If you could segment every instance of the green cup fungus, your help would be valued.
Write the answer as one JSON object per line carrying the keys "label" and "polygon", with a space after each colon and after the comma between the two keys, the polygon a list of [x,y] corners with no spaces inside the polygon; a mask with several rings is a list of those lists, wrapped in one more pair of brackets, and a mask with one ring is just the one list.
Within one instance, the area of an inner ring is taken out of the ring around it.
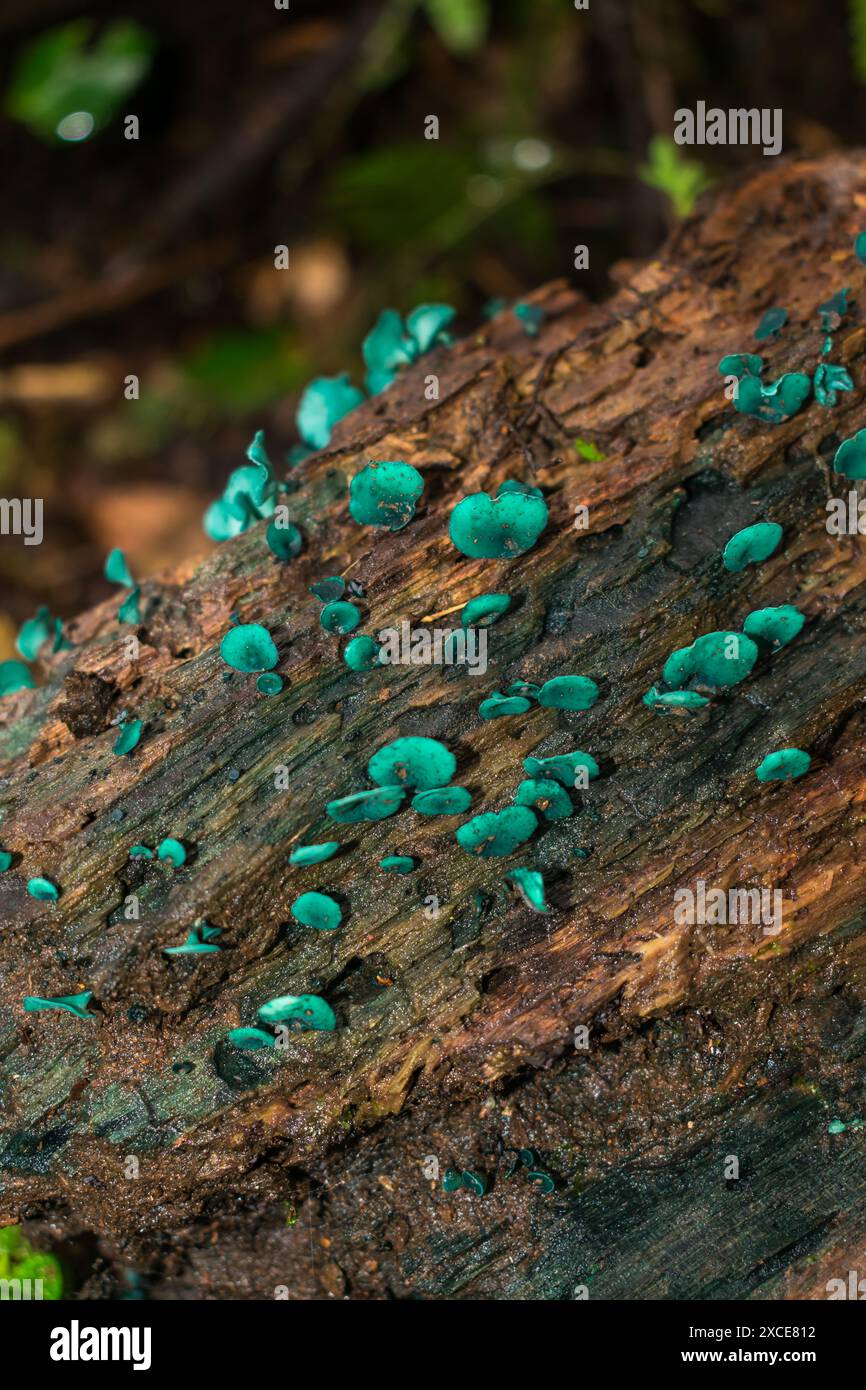
{"label": "green cup fungus", "polygon": [[0,697],[13,693],[21,689],[30,689],[35,688],[35,683],[29,669],[24,663],[14,659],[0,661]]}
{"label": "green cup fungus", "polygon": [[527,1174],[528,1180],[544,1195],[551,1195],[555,1190],[555,1184],[553,1179],[546,1171],[538,1169],[530,1169]]}
{"label": "green cup fungus", "polygon": [[274,1048],[276,1044],[276,1035],[254,1027],[240,1027],[229,1032],[228,1039],[233,1045],[241,1050],[248,1051],[259,1050],[265,1048]]}
{"label": "green cup fungus", "polygon": [[152,860],[154,857],[154,851],[145,845],[137,844],[131,847],[129,851],[129,859],[141,859]]}
{"label": "green cup fungus", "polygon": [[239,624],[229,629],[222,640],[220,650],[223,661],[234,670],[247,673],[268,671],[277,665],[278,657],[277,649],[268,631],[259,624]]}
{"label": "green cup fungus", "polygon": [[788,311],[780,307],[773,307],[765,311],[755,331],[754,336],[759,342],[772,338],[778,337],[782,329],[788,323]]}
{"label": "green cup fungus", "polygon": [[846,369],[840,365],[827,363],[820,363],[814,374],[814,393],[816,399],[821,405],[832,408],[837,404],[838,392],[853,392],[854,386],[852,378]]}
{"label": "green cup fungus", "polygon": [[186,862],[187,852],[183,844],[175,838],[167,837],[161,841],[157,848],[157,857],[160,861],[169,863],[176,868],[181,866]]}
{"label": "green cup fungus", "polygon": [[353,672],[369,671],[380,665],[380,645],[375,639],[368,635],[360,635],[351,639],[347,644],[343,654],[343,661]]}
{"label": "green cup fungus", "polygon": [[400,737],[379,749],[370,760],[367,769],[370,779],[380,787],[412,787],[422,790],[446,786],[456,772],[456,760],[448,748],[437,740],[419,736]]}
{"label": "green cup fungus", "polygon": [[340,843],[336,841],[330,841],[312,845],[298,846],[292,850],[289,856],[289,864],[299,867],[304,867],[325,862],[334,856],[340,848]]}
{"label": "green cup fungus", "polygon": [[204,530],[211,539],[221,543],[245,532],[259,520],[271,517],[276,510],[276,499],[283,486],[276,481],[265,447],[263,431],[258,431],[246,451],[248,463],[234,470],[231,474],[221,497],[209,506],[204,517]]}
{"label": "green cup fungus", "polygon": [[573,807],[567,792],[560,783],[551,779],[537,779],[531,778],[522,781],[517,788],[514,799],[516,806],[528,806],[539,812],[547,820],[553,821],[566,818],[572,815]]}
{"label": "green cup fungus", "polygon": [[512,600],[510,595],[502,593],[490,593],[477,596],[466,603],[461,612],[460,619],[463,628],[492,625],[510,608]]}
{"label": "green cup fungus", "polygon": [[257,677],[256,684],[256,689],[262,694],[266,696],[273,696],[281,693],[283,686],[283,679],[275,672],[264,672]]}
{"label": "green cup fungus", "polygon": [[472,1170],[464,1170],[462,1173],[462,1184],[465,1189],[472,1192],[475,1196],[483,1196],[487,1189],[487,1181],[484,1175]]}
{"label": "green cup fungus", "polygon": [[328,604],[324,607],[320,616],[320,623],[322,628],[329,633],[340,635],[345,635],[355,630],[361,621],[360,611],[354,603],[347,601],[336,601]]}
{"label": "green cup fungus", "polygon": [[303,538],[298,528],[293,523],[283,524],[275,520],[268,525],[265,536],[267,546],[277,559],[283,562],[287,562],[297,557],[303,548]]}
{"label": "green cup fungus", "polygon": [[306,444],[316,450],[326,448],[330,442],[333,428],[338,422],[363,402],[365,398],[363,392],[352,384],[348,372],[332,377],[319,377],[310,382],[303,391],[296,414],[296,422],[299,434]]}
{"label": "green cup fungus", "polygon": [[708,698],[694,691],[686,690],[675,690],[661,693],[654,685],[643,697],[643,703],[650,707],[662,706],[662,708],[682,708],[690,710],[696,710],[706,707],[710,702]]}
{"label": "green cup fungus", "polygon": [[60,895],[60,889],[49,878],[37,876],[28,880],[26,887],[28,894],[36,900],[53,902],[57,901]]}
{"label": "green cup fungus", "polygon": [[459,786],[446,786],[418,792],[413,798],[411,804],[412,809],[425,816],[453,815],[466,811],[471,803],[471,796],[466,788]]}
{"label": "green cup fungus", "polygon": [[764,369],[764,362],[761,356],[753,354],[742,354],[738,353],[724,356],[718,364],[718,372],[724,376],[734,376],[741,380],[746,377],[759,378]]}
{"label": "green cup fungus", "polygon": [[16,637],[16,649],[25,660],[32,662],[37,660],[43,647],[50,643],[51,655],[70,646],[63,638],[61,618],[51,618],[50,610],[45,606],[41,606],[37,611],[36,615],[23,623]]}
{"label": "green cup fungus", "polygon": [[139,718],[123,723],[120,727],[119,734],[114,744],[113,749],[114,754],[119,756],[131,753],[139,742],[144,724]]}
{"label": "green cup fungus", "polygon": [[482,701],[479,707],[479,714],[482,719],[489,720],[501,717],[518,715],[525,713],[531,709],[531,701],[523,696],[505,696],[498,692],[494,692],[491,696]]}
{"label": "green cup fungus", "polygon": [[342,797],[327,803],[326,814],[337,823],[348,824],[366,821],[378,821],[389,817],[399,811],[405,798],[406,792],[402,786],[383,786]]}
{"label": "green cup fungus", "polygon": [[123,551],[115,547],[107,556],[104,566],[104,577],[110,582],[124,587],[131,588],[135,586],[135,581],[131,574]]}
{"label": "green cup fungus", "polygon": [[411,856],[395,855],[391,855],[383,858],[379,861],[380,866],[385,872],[394,873],[405,875],[413,872],[416,867],[416,861]]}
{"label": "green cup fungus", "polygon": [[513,305],[513,313],[521,324],[526,335],[530,337],[537,337],[546,316],[545,311],[540,305],[518,302]]}
{"label": "green cup fungus", "polygon": [[598,700],[599,690],[597,684],[590,678],[574,675],[551,678],[544,683],[538,693],[538,703],[544,708],[554,708],[572,711],[582,711],[591,707]]}
{"label": "green cup fungus", "polygon": [[342,919],[342,912],[338,903],[330,896],[314,891],[301,894],[292,904],[290,910],[293,917],[302,925],[321,931],[334,931],[340,926]]}
{"label": "green cup fungus", "polygon": [[769,607],[749,612],[743,624],[743,631],[752,638],[760,638],[778,648],[786,645],[800,633],[806,621],[805,616],[792,605],[781,605],[777,607]]}
{"label": "green cup fungus", "polygon": [[471,558],[514,558],[532,549],[547,525],[549,512],[545,499],[536,491],[515,490],[504,483],[494,499],[484,492],[472,494],[462,499],[452,511],[449,524],[449,536],[455,547],[463,554]]}
{"label": "green cup fungus", "polygon": [[513,883],[525,904],[532,910],[540,914],[547,914],[550,910],[546,900],[543,877],[540,872],[524,867],[519,867],[508,872],[505,876],[507,881]]}
{"label": "green cup fungus", "polygon": [[749,675],[758,657],[758,648],[751,638],[742,633],[724,630],[699,636],[689,647],[672,652],[663,669],[663,679],[669,687],[683,687],[692,679],[712,688],[728,687],[739,683]]}
{"label": "green cup fungus", "polygon": [[186,941],[181,946],[163,948],[163,953],[169,956],[199,954],[209,954],[220,951],[221,947],[216,943],[216,939],[223,933],[221,928],[212,926],[205,921],[194,923],[188,934]]}
{"label": "green cup fungus", "polygon": [[723,562],[726,569],[731,572],[741,572],[747,565],[760,563],[770,557],[777,549],[782,539],[783,531],[781,526],[774,522],[758,522],[739,531],[730,538],[723,551]]}
{"label": "green cup fungus", "polygon": [[23,1000],[23,1007],[26,1012],[51,1011],[59,1011],[68,1012],[81,1019],[90,1019],[96,1016],[88,1010],[89,1003],[92,998],[93,992],[89,990],[74,995],[46,998],[35,996],[25,996]]}
{"label": "green cup fungus", "polygon": [[767,755],[756,769],[756,777],[763,782],[778,780],[791,780],[805,774],[811,766],[811,756],[806,752],[796,748],[785,748]]}
{"label": "green cup fungus", "polygon": [[456,838],[461,848],[482,858],[505,856],[529,839],[538,827],[537,817],[531,808],[523,806],[512,806],[497,812],[483,813],[462,824],[456,831]]}
{"label": "green cup fungus", "polygon": [[538,685],[518,678],[510,683],[507,687],[505,693],[508,696],[519,696],[531,700],[537,700],[540,688]]}
{"label": "green cup fungus", "polygon": [[412,518],[424,489],[424,479],[420,472],[411,465],[401,461],[381,461],[370,463],[352,478],[349,489],[349,511],[352,518],[360,525],[383,527],[395,532],[406,526]]}
{"label": "green cup fungus", "polygon": [[371,395],[380,393],[392,383],[400,368],[407,366],[439,344],[448,344],[451,340],[446,331],[457,310],[445,304],[421,304],[411,311],[404,322],[399,313],[392,309],[382,310],[373,328],[362,341],[362,355],[367,369],[366,386]]}
{"label": "green cup fungus", "polygon": [[325,605],[340,599],[346,591],[346,585],[344,579],[339,576],[330,576],[310,586],[309,591]]}
{"label": "green cup fungus", "polygon": [[301,996],[287,995],[273,998],[259,1008],[258,1016],[263,1022],[273,1025],[288,1023],[299,1031],[334,1031],[336,1027],[336,1018],[334,1012],[324,999],[319,996],[306,994]]}
{"label": "green cup fungus", "polygon": [[0,849],[0,873],[7,872],[11,866],[12,862],[12,855],[10,852]]}
{"label": "green cup fungus", "polygon": [[583,786],[600,775],[599,767],[592,755],[576,750],[570,753],[543,758],[527,757],[523,762],[524,769],[531,778],[552,778],[564,787],[573,788],[579,785]]}
{"label": "green cup fungus", "polygon": [[734,399],[734,407],[740,413],[772,423],[777,423],[797,413],[807,401],[812,391],[812,379],[808,374],[800,372],[787,373],[770,383],[763,383],[758,376],[747,372],[740,380],[739,388]]}
{"label": "green cup fungus", "polygon": [[835,453],[833,463],[833,469],[847,477],[858,480],[866,477],[866,428],[841,443]]}
{"label": "green cup fungus", "polygon": [[129,593],[119,607],[117,616],[119,621],[127,624],[134,625],[142,621],[140,604],[141,590],[137,585]]}
{"label": "green cup fungus", "polygon": [[827,332],[834,332],[839,326],[842,318],[849,312],[850,306],[848,297],[852,292],[850,286],[837,291],[827,300],[820,304],[818,309],[822,331]]}

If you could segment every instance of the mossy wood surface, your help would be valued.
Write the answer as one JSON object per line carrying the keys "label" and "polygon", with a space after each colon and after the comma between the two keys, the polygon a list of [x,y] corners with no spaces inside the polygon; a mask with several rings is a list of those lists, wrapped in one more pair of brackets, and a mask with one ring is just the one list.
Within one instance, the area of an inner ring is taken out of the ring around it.
{"label": "mossy wood surface", "polygon": [[[337,428],[333,444],[292,473],[291,514],[305,537],[302,555],[283,565],[265,547],[265,523],[177,572],[142,583],[142,625],[120,626],[117,595],[66,627],[74,647],[41,664],[41,686],[0,703],[0,843],[15,859],[0,881],[0,1220],[29,1218],[103,1256],[84,1292],[111,1293],[122,1266],[138,1268],[156,1297],[336,1297],[568,1298],[582,1284],[592,1297],[825,1297],[826,1281],[856,1267],[866,1233],[864,1094],[866,927],[866,552],[862,539],[827,535],[825,502],[854,486],[829,470],[836,444],[864,426],[865,273],[850,249],[866,218],[866,163],[836,155],[819,163],[783,165],[719,196],[647,265],[621,268],[613,298],[597,307],[559,284],[531,296],[547,315],[536,339],[510,314],[423,360]],[[530,843],[504,860],[479,860],[456,846],[457,817],[428,819],[409,810],[374,825],[333,826],[325,802],[367,787],[366,761],[385,740],[409,733],[442,739],[454,752],[475,813],[509,805],[527,757],[586,749],[602,767],[571,818],[544,824]],[[364,585],[362,633],[413,623],[489,591],[513,594],[512,609],[490,629],[488,674],[420,665],[352,673],[307,586],[345,570]],[[816,369],[823,339],[816,306],[844,284],[857,296],[829,358],[849,368],[857,388],[830,411],[814,403],[776,427],[735,414],[716,368],[722,354],[754,350],[753,330],[769,304],[788,307],[790,324],[765,350],[772,372]],[[705,711],[664,714],[641,703],[670,653],[707,631],[739,627],[752,609],[790,603],[807,615],[803,633]],[[461,496],[513,477],[543,487],[551,521],[532,552],[512,562],[466,560],[447,539],[449,512]],[[359,527],[348,516],[347,481],[370,459],[407,460],[427,483],[415,519],[396,534]],[[675,926],[673,892],[702,880],[716,887],[773,886],[784,893],[784,931],[767,937],[760,926]],[[242,1053],[225,1041],[268,997],[321,993],[338,1013],[338,1031],[297,1035],[288,1050]],[[593,677],[602,696],[583,714],[544,709],[485,723],[477,705],[495,690],[569,673]],[[285,690],[269,699],[219,658],[232,612],[273,634]],[[735,530],[765,518],[785,527],[780,550],[760,566],[729,574],[720,553]],[[338,932],[311,931],[292,921],[290,903],[309,890],[333,894],[344,911]],[[807,748],[813,769],[794,784],[759,784],[753,770],[769,750]],[[500,1147],[533,1147],[558,1187],[547,1197],[507,1170]],[[504,882],[516,864],[543,870],[552,912],[534,915]],[[22,1011],[23,995],[71,995],[91,988],[95,1019]],[[431,1160],[488,1175],[488,1195],[447,1194],[425,1175]],[[223,929],[218,954],[167,958],[200,917]],[[129,858],[129,848],[171,837],[189,848],[184,866]],[[345,848],[321,866],[289,867],[291,847],[337,838]],[[112,720],[124,709],[145,723],[138,747],[117,757]],[[35,874],[61,886],[57,904],[35,902],[24,889]],[[391,853],[421,861],[405,878],[378,868]],[[437,372],[441,399],[425,401],[424,376]],[[578,504],[589,506],[589,532],[573,528]],[[740,1180],[725,1180],[726,1155],[739,1157]],[[589,1050],[574,1049],[576,1026],[590,1028]],[[124,919],[128,895],[140,898],[139,920]],[[127,659],[129,631],[140,637],[140,659]],[[289,768],[290,791],[274,788],[278,767]],[[606,456],[584,460],[577,437]]]}

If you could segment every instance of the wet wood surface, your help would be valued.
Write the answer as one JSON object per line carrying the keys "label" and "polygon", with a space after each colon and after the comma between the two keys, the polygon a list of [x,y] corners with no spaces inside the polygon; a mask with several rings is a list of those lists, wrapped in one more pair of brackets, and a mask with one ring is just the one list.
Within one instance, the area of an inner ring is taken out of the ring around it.
{"label": "wet wood surface", "polygon": [[[412,366],[390,390],[340,423],[331,445],[291,473],[290,514],[305,536],[303,554],[285,566],[266,550],[263,524],[178,572],[144,581],[142,625],[119,625],[117,596],[67,626],[72,649],[42,663],[39,687],[0,702],[0,843],[15,859],[0,881],[0,1218],[31,1218],[70,1239],[99,1240],[105,1271],[87,1290],[98,1295],[122,1266],[139,1268],[158,1297],[339,1297],[826,1297],[826,1281],[855,1267],[866,1221],[863,1151],[864,698],[866,694],[866,551],[861,538],[828,534],[826,502],[855,486],[829,468],[838,442],[863,427],[864,273],[851,248],[866,216],[866,165],[854,155],[778,167],[717,196],[646,265],[620,267],[613,297],[597,306],[559,283],[530,296],[546,313],[536,338],[510,313]],[[367,786],[366,761],[384,741],[409,733],[439,738],[453,750],[476,813],[509,805],[528,756],[586,749],[603,774],[575,799],[574,816],[549,824],[507,860],[477,860],[455,844],[457,818],[425,819],[409,811],[379,823],[334,828],[324,803]],[[307,587],[337,572],[364,585],[362,633],[413,624],[487,591],[512,593],[513,609],[489,631],[488,672],[416,665],[352,674]],[[707,631],[738,628],[753,608],[794,603],[808,618],[801,636],[700,713],[662,714],[641,703],[669,653]],[[823,340],[817,305],[848,284],[856,297],[828,356],[851,371],[856,390],[772,427],[734,412],[716,366],[724,353],[763,350],[770,375],[818,366]],[[448,541],[448,513],[462,496],[509,478],[540,485],[551,507],[548,527],[532,552],[511,562],[467,560]],[[347,481],[370,459],[407,459],[425,475],[425,495],[411,524],[395,535],[358,527],[347,515]],[[225,1041],[268,997],[289,992],[323,994],[338,1012],[337,1032],[302,1034],[283,1052],[241,1053]],[[783,931],[768,936],[760,923],[677,925],[673,893],[700,880],[722,889],[769,886],[783,893]],[[496,689],[571,673],[593,677],[602,696],[583,714],[546,710],[484,723],[477,704]],[[218,654],[231,615],[267,626],[278,646],[284,693],[265,699]],[[731,575],[720,554],[732,532],[762,518],[781,523],[785,539],[770,561]],[[309,932],[291,921],[290,903],[308,888],[335,893],[346,912],[339,932]],[[813,768],[795,784],[759,784],[753,772],[765,754],[785,745],[808,749]],[[504,874],[518,863],[544,871],[552,912],[536,915],[508,890]],[[66,995],[91,988],[96,1019],[22,1012],[23,995]],[[506,1171],[510,1147],[533,1147],[557,1184],[549,1197]],[[200,958],[166,958],[199,917],[222,929],[221,952]],[[129,846],[171,836],[191,848],[184,867],[128,859]],[[487,1173],[488,1195],[443,1194],[435,1165]],[[327,865],[290,868],[291,846],[336,837],[345,848]],[[134,753],[116,757],[112,721],[125,709],[146,726]],[[779,340],[757,346],[753,328],[773,303],[791,315]],[[63,889],[56,906],[33,901],[24,885],[42,873]],[[382,874],[378,860],[397,852],[421,861],[407,878]],[[440,399],[424,398],[429,373],[439,375]],[[605,457],[585,460],[576,438]]]}

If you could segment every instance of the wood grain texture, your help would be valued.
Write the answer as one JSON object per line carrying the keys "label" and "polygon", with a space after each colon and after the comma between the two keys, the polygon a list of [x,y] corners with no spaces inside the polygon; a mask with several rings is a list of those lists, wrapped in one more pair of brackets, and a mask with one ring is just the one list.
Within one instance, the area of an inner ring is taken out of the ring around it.
{"label": "wood grain texture", "polygon": [[[866,1228],[862,1130],[829,1137],[826,1123],[862,1112],[864,1037],[866,550],[861,539],[827,535],[825,502],[851,486],[828,468],[837,443],[863,426],[863,271],[850,248],[866,214],[866,162],[849,155],[781,165],[717,196],[647,264],[619,268],[615,294],[597,307],[559,283],[531,296],[547,316],[534,340],[510,314],[418,364],[338,427],[332,444],[292,473],[291,513],[306,538],[302,556],[284,567],[266,551],[262,525],[183,570],[145,582],[140,658],[130,662],[115,598],[69,625],[74,648],[41,667],[41,687],[0,703],[2,845],[17,857],[0,882],[0,1218],[32,1217],[75,1236],[97,1233],[108,1268],[137,1264],[159,1297],[268,1297],[283,1283],[294,1297],[563,1298],[585,1282],[592,1297],[825,1297],[826,1281],[856,1267]],[[398,818],[334,830],[325,801],[364,788],[369,755],[398,733],[439,737],[453,749],[476,812],[509,804],[526,756],[585,748],[603,767],[571,818],[551,824],[508,860],[475,860],[454,843],[455,819]],[[419,666],[349,673],[307,586],[348,569],[365,587],[363,632],[412,623],[487,591],[509,591],[518,602],[490,632],[488,674]],[[848,366],[857,388],[830,411],[815,403],[775,428],[737,415],[724,397],[718,358],[747,350],[763,309],[784,303],[791,324],[765,351],[773,376],[820,362],[819,303],[846,284],[860,301],[838,331],[830,360]],[[738,627],[752,608],[795,603],[808,617],[801,636],[699,715],[661,715],[640,703],[670,652],[709,630]],[[448,513],[461,496],[514,476],[544,488],[551,522],[533,552],[512,562],[466,560],[447,540]],[[347,516],[347,480],[369,459],[401,458],[421,469],[427,488],[414,521],[393,536],[358,527]],[[224,1042],[269,996],[321,992],[341,1019],[337,1033],[300,1035],[288,1053],[241,1054]],[[772,886],[784,893],[784,927],[675,925],[673,893],[702,879],[718,888]],[[581,715],[544,710],[484,724],[476,707],[494,689],[571,672],[594,677],[603,695]],[[227,674],[217,650],[231,613],[268,626],[279,648],[285,693],[264,700],[249,677]],[[765,517],[784,525],[781,549],[760,567],[726,573],[719,552],[735,529]],[[310,933],[290,922],[290,902],[310,887],[335,892],[348,910],[338,933]],[[446,1196],[421,1171],[426,1155],[495,1177],[486,1197]],[[790,744],[811,750],[813,770],[795,785],[760,785],[753,771],[766,752]],[[535,1147],[558,1180],[552,1198],[503,1173],[501,1144]],[[553,912],[536,917],[507,891],[503,874],[518,862],[544,870]],[[98,1019],[23,1014],[21,996],[71,993],[93,988]],[[184,961],[163,956],[200,916],[223,929],[221,954]],[[172,834],[195,848],[183,869],[128,859],[129,846]],[[345,851],[317,869],[289,868],[291,844],[339,837]],[[109,722],[124,708],[146,723],[139,748],[118,759]],[[63,887],[56,907],[30,900],[24,883],[41,872]],[[414,854],[422,863],[407,879],[378,870],[384,853]],[[584,462],[572,443],[590,439],[606,458]],[[741,1181],[723,1180],[726,1154],[741,1159]],[[424,376],[440,375],[440,401],[424,400]],[[589,1052],[573,1049],[576,1025],[590,1027]],[[589,532],[573,529],[577,504],[589,506]],[[139,921],[123,919],[128,893],[141,901]],[[277,767],[290,769],[291,791],[274,789]],[[140,1157],[140,1177],[124,1178],[125,1156]]]}

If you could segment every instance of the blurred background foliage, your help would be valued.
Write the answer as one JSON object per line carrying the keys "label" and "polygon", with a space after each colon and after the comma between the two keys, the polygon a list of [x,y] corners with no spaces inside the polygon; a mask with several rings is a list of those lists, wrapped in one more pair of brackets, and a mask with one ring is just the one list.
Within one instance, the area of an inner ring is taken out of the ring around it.
{"label": "blurred background foliage", "polygon": [[[138,575],[206,549],[200,518],[259,427],[279,469],[297,439],[294,414],[300,389],[312,376],[348,369],[361,380],[360,343],[381,309],[442,299],[457,306],[459,332],[473,328],[490,298],[516,299],[547,279],[565,276],[593,297],[604,296],[613,262],[652,255],[675,220],[690,214],[700,193],[762,159],[752,148],[722,147],[683,151],[672,143],[673,112],[682,105],[783,107],[786,152],[814,154],[859,140],[866,113],[866,0],[827,5],[825,0],[590,0],[589,11],[576,11],[571,0],[294,0],[282,11],[267,0],[134,0],[87,4],[61,0],[5,0],[0,15],[4,215],[0,231],[0,496],[44,497],[46,529],[42,547],[0,537],[0,659],[10,654],[14,629],[43,602],[63,617],[108,594],[100,573],[106,551],[119,544]],[[590,270],[573,271],[573,247],[590,246]],[[274,270],[274,246],[289,245],[291,269]],[[139,375],[141,399],[124,400],[124,377]],[[422,138],[428,115],[440,119],[439,141]],[[139,139],[125,139],[130,114],[139,118]]]}

